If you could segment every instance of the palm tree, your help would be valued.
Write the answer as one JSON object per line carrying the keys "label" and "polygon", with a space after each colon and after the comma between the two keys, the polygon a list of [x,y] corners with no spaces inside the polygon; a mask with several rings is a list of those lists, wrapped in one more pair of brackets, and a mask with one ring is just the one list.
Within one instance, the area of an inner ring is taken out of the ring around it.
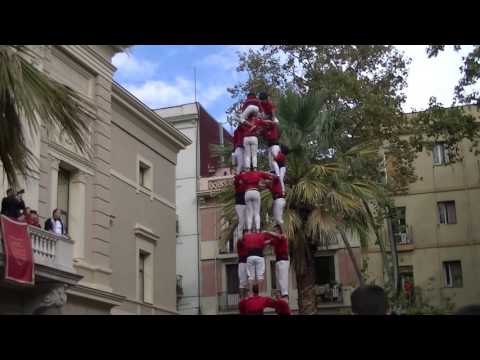
{"label": "palm tree", "polygon": [[88,150],[83,135],[87,128],[83,115],[80,97],[74,90],[52,79],[34,66],[30,60],[36,56],[27,46],[15,45],[0,45],[0,161],[10,186],[16,186],[18,182],[17,174],[27,175],[35,160],[31,151],[26,144],[25,132],[27,128],[33,138],[38,133],[42,125],[48,128],[58,127],[68,136],[72,139],[75,146],[83,151]]}
{"label": "palm tree", "polygon": [[[366,247],[369,236],[379,228],[371,208],[381,195],[380,186],[355,170],[355,164],[376,155],[377,151],[369,148],[368,144],[358,144],[345,150],[337,148],[332,144],[329,129],[335,129],[335,113],[323,111],[324,103],[320,95],[311,95],[303,97],[288,91],[278,102],[278,113],[282,134],[282,142],[289,147],[287,179],[287,195],[284,216],[284,230],[289,240],[292,261],[295,271],[299,297],[299,309],[302,314],[315,314],[316,310],[314,256],[318,246],[326,246],[336,239],[341,238],[353,264],[359,284],[365,283],[362,274],[348,239],[351,235],[358,237],[362,246]],[[230,236],[232,229],[236,226],[233,208],[233,189],[228,189],[219,195],[219,199],[224,205],[224,219],[229,225],[223,234],[224,242]],[[265,214],[271,207],[272,198],[268,192],[263,192],[262,197],[262,218],[265,225]]]}

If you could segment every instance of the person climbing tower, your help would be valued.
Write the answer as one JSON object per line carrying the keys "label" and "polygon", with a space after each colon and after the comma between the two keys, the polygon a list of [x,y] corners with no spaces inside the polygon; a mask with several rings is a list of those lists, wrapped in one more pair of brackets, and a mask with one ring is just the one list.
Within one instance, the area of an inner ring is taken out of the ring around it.
{"label": "person climbing tower", "polygon": [[264,315],[264,310],[267,308],[271,308],[275,310],[278,315],[290,315],[290,309],[287,303],[280,299],[275,300],[270,297],[259,296],[259,286],[255,284],[252,288],[252,296],[242,299],[239,303],[239,309],[240,315]]}
{"label": "person climbing tower", "polygon": [[261,200],[259,191],[260,187],[260,180],[272,180],[273,176],[269,173],[257,171],[251,171],[249,172],[243,172],[238,175],[238,182],[239,186],[243,186],[242,190],[245,190],[246,218],[246,229],[250,231],[252,230],[252,226],[255,225],[255,230],[260,231],[260,220]]}

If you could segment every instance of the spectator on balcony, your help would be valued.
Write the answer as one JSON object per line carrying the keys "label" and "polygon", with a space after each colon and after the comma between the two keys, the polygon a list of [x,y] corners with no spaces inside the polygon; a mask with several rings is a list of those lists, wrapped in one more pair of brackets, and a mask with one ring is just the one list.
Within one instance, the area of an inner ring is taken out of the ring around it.
{"label": "spectator on balcony", "polygon": [[58,208],[53,211],[52,218],[47,219],[45,223],[45,230],[52,232],[58,235],[66,235],[66,232],[65,227],[60,217],[60,208],[59,210]]}
{"label": "spectator on balcony", "polygon": [[383,289],[376,285],[365,285],[361,286],[354,290],[351,296],[352,312],[356,315],[387,315],[389,310],[387,298],[385,293]]}
{"label": "spectator on balcony", "polygon": [[[26,219],[25,219],[28,224],[35,227],[41,228],[41,226],[39,222],[39,217],[37,211],[33,210],[30,210],[28,214],[26,215]],[[28,207],[27,209],[29,209]]]}
{"label": "spectator on balcony", "polygon": [[18,219],[22,214],[22,210],[25,209],[25,205],[21,197],[21,193],[19,200],[19,195],[15,193],[13,189],[8,189],[6,194],[8,195],[2,199],[1,208],[1,214],[14,219]]}

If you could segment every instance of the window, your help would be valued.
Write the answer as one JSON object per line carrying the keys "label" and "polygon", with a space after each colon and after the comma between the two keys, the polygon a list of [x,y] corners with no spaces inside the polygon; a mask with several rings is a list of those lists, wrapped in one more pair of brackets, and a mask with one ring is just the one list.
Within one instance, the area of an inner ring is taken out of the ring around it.
{"label": "window", "polygon": [[272,290],[276,290],[277,288],[276,271],[276,265],[275,267],[276,261],[272,261],[270,262],[270,266],[271,272],[270,270],[271,276],[271,288]]}
{"label": "window", "polygon": [[239,288],[238,269],[238,265],[236,264],[226,264],[225,269],[226,267],[227,293],[228,294],[238,294],[239,292]]}
{"label": "window", "polygon": [[69,202],[70,182],[71,174],[66,170],[62,168],[59,168],[58,175],[57,198],[57,206],[60,210],[61,215],[61,219],[66,229],[68,229],[68,216]]}
{"label": "window", "polygon": [[407,243],[407,237],[406,214],[406,207],[396,207],[394,217],[392,220],[392,228],[394,237],[397,243],[401,244],[403,243]]}
{"label": "window", "polygon": [[433,164],[436,165],[445,165],[449,163],[448,149],[447,148],[445,143],[441,142],[439,143],[434,144],[432,154],[433,152]]}
{"label": "window", "polygon": [[445,287],[452,288],[459,288],[463,287],[463,281],[462,270],[460,261],[449,261],[443,263],[444,274],[445,282]]}
{"label": "window", "polygon": [[144,302],[145,300],[145,265],[146,259],[148,255],[147,253],[140,251],[139,256],[138,277],[138,282],[139,286],[138,289],[139,293],[138,294],[138,298],[140,302]]}
{"label": "window", "polygon": [[145,188],[150,189],[151,189],[150,174],[150,167],[144,163],[140,161],[139,164],[139,185]]}
{"label": "window", "polygon": [[154,295],[153,274],[153,249],[151,249],[152,252],[139,248],[138,253],[138,270],[137,289],[138,293],[137,295],[138,301],[146,303],[153,304]]}
{"label": "window", "polygon": [[147,160],[143,158],[139,155],[137,155],[137,177],[139,186],[144,189],[148,190],[153,191],[153,165]]}
{"label": "window", "polygon": [[316,284],[322,286],[331,283],[335,281],[335,269],[334,256],[320,256],[315,258],[315,280]]}
{"label": "window", "polygon": [[446,201],[442,202],[437,203],[439,215],[439,223],[442,224],[456,224],[457,222],[456,214],[455,201]]}

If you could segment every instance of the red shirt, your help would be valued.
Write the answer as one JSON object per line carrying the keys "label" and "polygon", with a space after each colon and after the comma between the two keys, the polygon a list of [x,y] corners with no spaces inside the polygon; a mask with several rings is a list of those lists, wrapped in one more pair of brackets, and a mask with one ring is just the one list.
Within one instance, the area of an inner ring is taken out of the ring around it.
{"label": "red shirt", "polygon": [[263,250],[267,244],[268,241],[271,240],[271,235],[267,233],[263,232],[257,233],[248,233],[243,236],[243,240],[247,251],[249,255],[263,256]]}
{"label": "red shirt", "polygon": [[280,197],[284,197],[280,180],[281,179],[277,176],[273,176],[273,180],[271,184],[267,186],[269,190],[274,198],[275,199]]}
{"label": "red shirt", "polygon": [[236,175],[235,174],[234,181],[235,192],[237,193],[241,193],[246,191],[246,185],[240,181],[240,174]]}
{"label": "red shirt", "polygon": [[276,301],[276,311],[278,315],[291,315],[291,312],[289,306],[287,302],[281,299],[280,299]]}
{"label": "red shirt", "polygon": [[249,105],[254,105],[260,108],[261,110],[261,101],[254,96],[249,96],[251,97],[247,97],[247,98],[242,104],[241,109],[242,113]]}
{"label": "red shirt", "polygon": [[263,120],[255,117],[247,121],[249,122],[249,123],[254,125],[254,127],[248,126],[249,125],[244,125],[243,135],[244,137],[253,136],[257,136],[261,133],[263,132],[263,131],[269,124]]}
{"label": "red shirt", "polygon": [[284,154],[281,152],[280,151],[277,155],[276,157],[275,155],[275,161],[285,162],[286,158]]}
{"label": "red shirt", "polygon": [[274,142],[278,141],[280,137],[280,133],[277,122],[273,124],[270,124],[266,127],[263,135],[264,135],[265,140],[269,141]]}
{"label": "red shirt", "polygon": [[234,148],[241,147],[243,147],[243,137],[244,139],[243,132],[243,126],[241,125],[236,129],[235,130],[233,136]]}
{"label": "red shirt", "polygon": [[260,106],[261,111],[265,114],[269,114],[267,115],[273,114],[274,108],[275,110],[273,103],[269,100],[265,101],[261,101]]}
{"label": "red shirt", "polygon": [[239,259],[239,263],[245,263],[247,259],[248,255],[248,252],[244,242],[243,239],[240,239],[237,243],[237,252]]}
{"label": "red shirt", "polygon": [[26,217],[25,215],[25,220],[27,223],[27,224],[37,227],[41,228],[41,226],[36,218],[35,221],[32,217],[27,215]]}
{"label": "red shirt", "polygon": [[264,309],[267,308],[271,308],[276,309],[276,301],[270,297],[266,297],[254,295],[250,297],[243,299],[239,302],[239,310],[241,315],[263,315]]}
{"label": "red shirt", "polygon": [[271,244],[273,246],[277,260],[288,260],[289,251],[288,248],[288,241],[287,239],[283,234],[281,238],[279,238],[273,237]]}
{"label": "red shirt", "polygon": [[246,185],[245,186],[245,191],[248,191],[250,189],[258,189],[260,181],[265,179],[272,180],[273,178],[274,177],[270,174],[263,172],[255,171],[252,171],[248,172],[244,172],[238,175],[237,174],[240,184]]}

